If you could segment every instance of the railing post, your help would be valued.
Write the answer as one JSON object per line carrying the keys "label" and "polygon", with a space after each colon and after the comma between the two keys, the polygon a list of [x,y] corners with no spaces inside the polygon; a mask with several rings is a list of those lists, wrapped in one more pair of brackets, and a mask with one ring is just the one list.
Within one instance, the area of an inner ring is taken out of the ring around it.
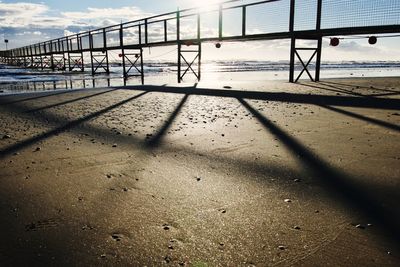
{"label": "railing post", "polygon": [[142,32],[141,28],[142,28],[140,23],[139,22],[138,28],[139,42],[139,44],[142,44]]}
{"label": "railing post", "polygon": [[167,42],[167,37],[168,39],[167,34],[167,20],[164,20],[164,42]]}
{"label": "railing post", "polygon": [[145,44],[148,44],[148,21],[149,20],[145,19]]}
{"label": "railing post", "polygon": [[321,29],[322,8],[322,0],[318,0],[317,7],[317,14],[316,29],[318,33],[318,38],[317,43],[318,41],[317,48],[316,62],[315,75],[315,80],[317,83],[320,79],[320,69],[321,65],[322,45],[322,37],[319,32]]}
{"label": "railing post", "polygon": [[96,74],[95,73],[93,58],[93,53],[92,48],[93,50],[93,44],[92,35],[90,31],[89,31],[88,35],[89,39],[89,47],[90,53],[91,63],[91,67],[92,75]]}
{"label": "railing post", "polygon": [[223,28],[223,11],[222,7],[223,7],[221,3],[219,6],[219,39],[222,40]]}
{"label": "railing post", "polygon": [[104,51],[103,52],[105,53],[106,61],[106,69],[107,67],[106,73],[107,73],[111,72],[109,70],[109,60],[108,55],[107,42],[106,31],[104,27],[103,30],[103,41],[104,49],[103,47]]}
{"label": "railing post", "polygon": [[293,83],[294,81],[294,74],[295,54],[295,47],[296,39],[294,35],[294,26],[295,6],[295,0],[290,0],[290,11],[289,26],[289,30],[291,37],[290,57],[290,61],[289,78],[289,82]]}
{"label": "railing post", "polygon": [[246,6],[243,6],[242,9],[242,36],[244,37],[246,34],[246,14],[247,16],[246,12],[247,14],[246,10]]}

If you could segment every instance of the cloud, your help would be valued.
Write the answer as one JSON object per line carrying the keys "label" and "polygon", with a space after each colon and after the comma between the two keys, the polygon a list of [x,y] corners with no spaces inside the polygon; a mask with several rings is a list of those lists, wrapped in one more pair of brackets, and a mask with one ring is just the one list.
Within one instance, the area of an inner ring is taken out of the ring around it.
{"label": "cloud", "polygon": [[0,23],[1,27],[21,28],[37,28],[41,29],[52,28],[64,29],[70,27],[80,27],[89,28],[102,27],[120,23],[121,21],[130,21],[142,18],[151,14],[146,13],[137,7],[105,8],[87,8],[87,10],[82,12],[62,12],[56,16],[52,16],[48,14],[55,13],[49,7],[44,4],[26,3],[6,3],[0,2]]}

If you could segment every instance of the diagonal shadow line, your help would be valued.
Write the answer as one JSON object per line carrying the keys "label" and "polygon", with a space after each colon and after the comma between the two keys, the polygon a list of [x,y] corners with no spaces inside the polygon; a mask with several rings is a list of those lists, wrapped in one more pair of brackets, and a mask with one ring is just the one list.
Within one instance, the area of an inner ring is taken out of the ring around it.
{"label": "diagonal shadow line", "polygon": [[37,142],[51,137],[57,134],[59,134],[67,130],[75,127],[84,122],[88,121],[109,111],[127,103],[148,93],[149,92],[143,92],[138,95],[134,96],[103,109],[73,121],[71,121],[62,126],[56,128],[34,137],[32,137],[23,141],[9,146],[1,150],[0,151],[0,159],[5,157],[10,154],[18,151],[29,145],[33,144]]}
{"label": "diagonal shadow line", "polygon": [[51,108],[67,104],[90,98],[104,94],[117,90],[119,89],[112,89],[102,92],[96,93],[91,95],[85,96],[79,98],[73,99],[58,103],[38,108],[25,111],[26,113],[35,112]]}
{"label": "diagonal shadow line", "polygon": [[[337,88],[333,88],[335,89],[320,86],[308,84],[301,83],[297,83],[300,85],[306,87],[310,87],[327,91],[339,93],[347,94],[355,96],[365,96],[361,94],[360,93],[356,93],[346,90],[339,89]],[[325,86],[327,86],[326,84]]]}
{"label": "diagonal shadow line", "polygon": [[168,130],[186,102],[189,96],[187,93],[182,99],[173,112],[172,112],[167,120],[159,130],[156,135],[155,135],[145,144],[149,147],[156,147],[161,143],[162,139],[165,135],[166,131]]}
{"label": "diagonal shadow line", "polygon": [[[388,96],[399,95],[400,93],[400,92],[394,92],[396,91],[376,94],[367,94],[357,93],[352,91],[348,91],[347,89],[337,87],[333,85],[328,82],[321,82],[319,83],[328,87],[333,88],[338,90],[337,92],[341,92],[339,90],[342,90],[343,92],[348,94],[361,96],[368,97],[373,97]],[[326,89],[330,91],[334,91],[336,90],[332,90]],[[379,91],[383,91],[385,90],[381,90]],[[375,90],[375,89],[376,88],[372,89]],[[368,89],[370,89],[369,87]],[[379,90],[378,88],[377,90]]]}
{"label": "diagonal shadow line", "polygon": [[337,85],[333,85],[328,83],[322,82],[320,82],[320,84],[330,88],[333,88],[331,89],[325,88],[325,90],[327,90],[337,92],[346,93],[351,95],[355,95],[360,96],[367,97],[370,95],[364,95],[364,94],[351,91],[350,91],[346,89],[337,87]]}
{"label": "diagonal shadow line", "polygon": [[388,210],[381,206],[377,200],[361,189],[355,184],[349,176],[335,169],[308,149],[308,148],[292,137],[279,127],[266,118],[241,98],[237,99],[247,110],[251,112],[266,129],[281,140],[282,143],[291,151],[300,157],[301,161],[311,168],[315,175],[328,191],[335,195],[335,197],[340,196],[345,204],[351,205],[362,212],[365,215],[382,226],[384,230],[390,237],[395,239],[398,243],[400,240],[400,231],[398,226],[400,223],[398,217]]}
{"label": "diagonal shadow line", "polygon": [[245,91],[235,90],[214,89],[204,88],[182,87],[178,87],[168,86],[170,87],[152,86],[147,85],[145,86],[137,86],[115,87],[116,88],[145,91],[154,92],[185,94],[211,96],[220,97],[241,98],[259,100],[265,100],[282,102],[286,102],[307,104],[324,105],[345,106],[370,108],[389,109],[400,110],[400,99],[384,98],[370,98],[350,96],[337,96],[321,95],[299,94],[280,92]]}
{"label": "diagonal shadow line", "polygon": [[[4,100],[0,98],[0,104],[5,105],[13,104],[37,99],[49,97],[64,94],[70,93],[73,91],[69,90],[67,91],[62,91],[53,93],[49,93],[47,92],[43,93],[43,95],[36,96],[28,98],[20,99],[13,101],[8,102],[4,102],[1,100]],[[33,93],[36,95],[37,93],[38,92]],[[8,96],[4,96],[5,99]]]}
{"label": "diagonal shadow line", "polygon": [[393,96],[400,95],[400,92],[396,92],[398,93],[388,93],[374,94],[369,95],[375,97],[388,96]]}
{"label": "diagonal shadow line", "polygon": [[319,106],[322,107],[332,111],[346,115],[357,119],[365,121],[371,123],[387,128],[391,130],[400,131],[400,126],[387,122],[380,120],[368,117],[355,113],[341,109],[336,108],[331,106],[321,105]]}
{"label": "diagonal shadow line", "polygon": [[340,83],[336,82],[328,81],[324,81],[324,83],[339,85],[344,86],[351,87],[358,86],[359,88],[372,89],[378,91],[387,92],[396,93],[400,93],[399,91],[392,90],[388,89],[373,88],[366,86],[361,86],[349,84]]}

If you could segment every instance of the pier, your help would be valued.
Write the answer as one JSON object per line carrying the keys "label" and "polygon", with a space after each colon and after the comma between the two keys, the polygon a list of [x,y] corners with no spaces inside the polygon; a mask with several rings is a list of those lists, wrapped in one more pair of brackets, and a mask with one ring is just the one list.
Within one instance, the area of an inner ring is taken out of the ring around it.
{"label": "pier", "polygon": [[[322,50],[322,39],[336,36],[357,35],[372,36],[378,34],[391,34],[400,32],[400,2],[396,0],[379,1],[375,0],[359,5],[363,0],[312,0],[308,1],[290,0],[274,0],[256,1],[232,0],[205,8],[179,10],[76,34],[0,52],[0,60],[8,64],[27,68],[78,71],[84,71],[89,64],[93,75],[110,72],[109,52],[118,50],[124,77],[138,76],[144,85],[143,49],[148,47],[167,46],[177,46],[177,81],[181,82],[186,75],[194,75],[197,80],[201,79],[202,44],[212,42],[219,49],[223,42],[254,41],[281,39],[291,39],[289,81],[296,82],[305,74],[312,81],[319,82]],[[295,67],[298,63],[302,70],[296,73]],[[301,44],[300,40],[308,40],[307,45]],[[311,63],[315,66],[315,70],[310,70]],[[303,51],[311,52],[304,56]],[[91,62],[84,62],[89,57]],[[260,21],[261,16],[265,19]]]}

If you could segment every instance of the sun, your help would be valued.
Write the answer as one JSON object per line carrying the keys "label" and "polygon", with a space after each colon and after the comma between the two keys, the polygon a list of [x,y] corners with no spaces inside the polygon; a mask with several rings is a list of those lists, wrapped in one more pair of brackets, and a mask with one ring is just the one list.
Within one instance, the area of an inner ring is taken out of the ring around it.
{"label": "sun", "polygon": [[182,6],[189,7],[197,7],[195,8],[202,7],[206,7],[212,5],[214,5],[225,1],[227,0],[179,0],[178,3],[179,4]]}

